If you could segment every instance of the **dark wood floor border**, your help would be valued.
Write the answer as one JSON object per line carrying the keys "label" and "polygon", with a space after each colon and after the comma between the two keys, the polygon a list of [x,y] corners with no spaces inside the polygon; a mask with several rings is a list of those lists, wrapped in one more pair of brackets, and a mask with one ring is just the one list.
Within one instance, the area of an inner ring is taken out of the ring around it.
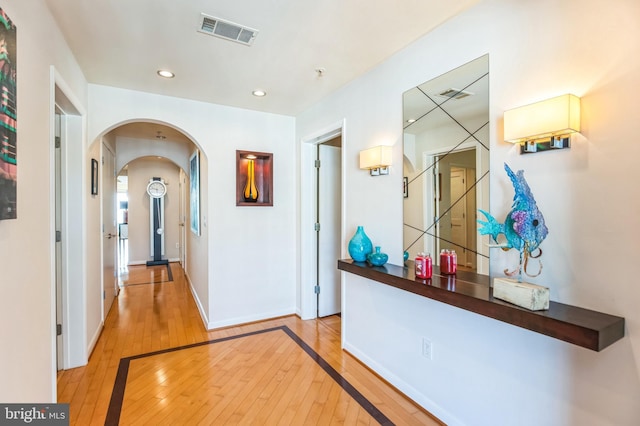
{"label": "dark wood floor border", "polygon": [[381,425],[390,426],[394,424],[351,384],[325,360],[305,342],[291,330],[287,327],[283,325],[282,330],[293,340],[339,385],[364,409]]}
{"label": "dark wood floor border", "polygon": [[117,426],[119,423],[127,380],[130,362],[134,360],[163,354],[213,344],[275,331],[282,331],[286,334],[306,353],[346,392],[381,425],[388,426],[394,426],[392,422],[325,360],[287,326],[281,326],[237,335],[225,337],[208,341],[136,355],[120,359],[119,365],[113,388],[105,422],[105,426]]}
{"label": "dark wood floor border", "polygon": [[166,266],[167,267],[168,277],[168,281],[172,281],[174,280],[170,264],[169,262]]}

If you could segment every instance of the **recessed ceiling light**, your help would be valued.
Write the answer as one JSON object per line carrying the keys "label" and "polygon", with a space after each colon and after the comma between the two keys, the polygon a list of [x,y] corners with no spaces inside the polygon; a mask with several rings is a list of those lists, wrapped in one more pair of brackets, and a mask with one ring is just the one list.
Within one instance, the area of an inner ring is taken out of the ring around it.
{"label": "recessed ceiling light", "polygon": [[160,76],[166,78],[172,78],[176,75],[172,72],[167,70],[158,70],[157,73]]}
{"label": "recessed ceiling light", "polygon": [[417,120],[416,119],[410,118],[411,119],[407,119],[407,123],[413,123]]}
{"label": "recessed ceiling light", "polygon": [[266,91],[258,89],[253,91],[252,94],[257,97],[262,97],[266,96]]}

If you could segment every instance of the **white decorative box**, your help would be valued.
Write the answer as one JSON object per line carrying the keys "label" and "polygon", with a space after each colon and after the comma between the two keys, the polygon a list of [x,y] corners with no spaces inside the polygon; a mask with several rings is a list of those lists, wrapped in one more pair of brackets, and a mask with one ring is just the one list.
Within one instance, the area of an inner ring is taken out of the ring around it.
{"label": "white decorative box", "polygon": [[549,288],[533,284],[506,278],[494,278],[493,283],[493,297],[497,298],[527,309],[535,311],[549,309]]}

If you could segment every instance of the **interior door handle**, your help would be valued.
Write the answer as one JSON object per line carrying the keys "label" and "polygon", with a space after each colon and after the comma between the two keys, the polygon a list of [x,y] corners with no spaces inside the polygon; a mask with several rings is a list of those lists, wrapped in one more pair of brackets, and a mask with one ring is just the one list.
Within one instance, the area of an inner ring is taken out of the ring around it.
{"label": "interior door handle", "polygon": [[114,237],[116,237],[116,235],[114,234],[109,233],[108,235],[107,233],[107,238],[110,239]]}

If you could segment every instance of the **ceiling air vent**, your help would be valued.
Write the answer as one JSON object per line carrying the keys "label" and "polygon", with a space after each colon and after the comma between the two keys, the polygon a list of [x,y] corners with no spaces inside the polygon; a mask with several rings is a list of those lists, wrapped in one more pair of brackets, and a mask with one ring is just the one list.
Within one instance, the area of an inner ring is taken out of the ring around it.
{"label": "ceiling air vent", "polygon": [[251,45],[257,35],[258,31],[250,28],[241,26],[237,24],[214,17],[203,14],[201,14],[201,18],[200,27],[197,31],[210,35],[237,42],[246,45]]}
{"label": "ceiling air vent", "polygon": [[454,88],[450,88],[438,94],[438,96],[448,98],[457,99],[461,99],[465,97],[473,95],[473,94],[474,93]]}

